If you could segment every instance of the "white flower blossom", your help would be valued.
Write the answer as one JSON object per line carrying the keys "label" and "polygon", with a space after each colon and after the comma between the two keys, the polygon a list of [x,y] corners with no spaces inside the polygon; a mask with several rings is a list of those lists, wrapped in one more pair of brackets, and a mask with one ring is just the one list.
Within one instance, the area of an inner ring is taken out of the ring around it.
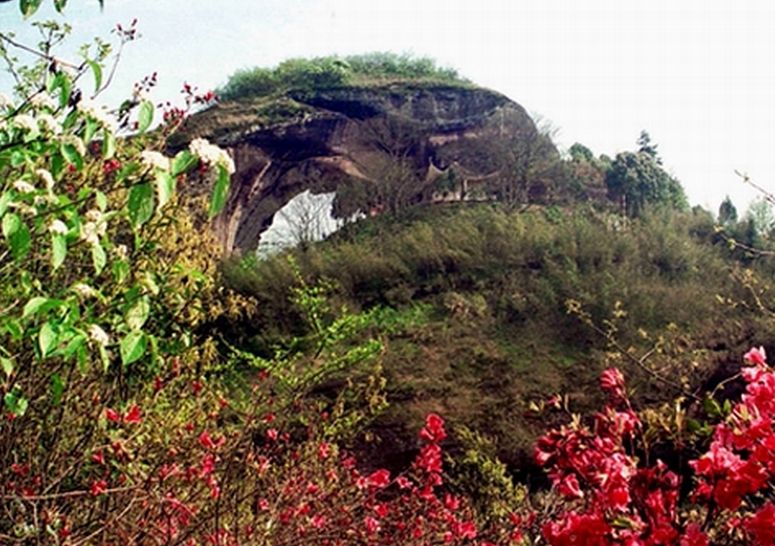
{"label": "white flower blossom", "polygon": [[37,189],[30,183],[20,179],[16,181],[12,185],[14,189],[20,193],[33,193]]}
{"label": "white flower blossom", "polygon": [[61,127],[56,121],[52,115],[47,113],[44,113],[39,115],[37,119],[39,126],[41,126],[44,131],[49,132],[55,134],[59,134],[61,131]]}
{"label": "white flower blossom", "polygon": [[83,141],[80,137],[73,135],[68,135],[62,139],[62,143],[72,145],[78,153],[82,157],[86,155],[86,147]]}
{"label": "white flower blossom", "polygon": [[32,106],[40,109],[45,108],[49,109],[53,111],[57,109],[58,105],[57,101],[50,96],[46,93],[40,92],[30,97],[29,101]]}
{"label": "white flower blossom", "polygon": [[63,235],[67,234],[69,230],[68,230],[67,226],[62,220],[56,219],[51,222],[48,229],[52,234],[59,235]]}
{"label": "white flower blossom", "polygon": [[87,117],[97,122],[104,127],[112,131],[115,131],[115,120],[108,112],[104,106],[99,106],[88,100],[82,100],[78,105],[78,109]]}
{"label": "white flower blossom", "polygon": [[189,145],[189,150],[202,161],[207,164],[212,166],[217,165],[223,165],[227,170],[231,174],[235,172],[235,166],[233,161],[226,151],[202,138],[195,138]]}
{"label": "white flower blossom", "polygon": [[97,209],[91,209],[85,213],[86,219],[92,222],[97,223],[101,222],[103,215],[101,211]]}
{"label": "white flower blossom", "polygon": [[80,236],[81,240],[85,241],[89,245],[95,246],[99,244],[99,237],[100,237],[98,225],[93,222],[87,222],[81,226]]}
{"label": "white flower blossom", "polygon": [[3,93],[0,93],[0,108],[10,108],[14,106],[14,104],[11,98],[7,95]]}
{"label": "white flower blossom", "polygon": [[127,259],[128,253],[128,248],[127,246],[123,244],[119,244],[114,247],[114,251],[117,257],[123,260]]}
{"label": "white flower blossom", "polygon": [[18,128],[26,131],[33,132],[38,130],[37,122],[35,120],[32,116],[25,114],[19,114],[13,117],[13,124]]}
{"label": "white flower blossom", "polygon": [[52,174],[48,170],[40,168],[36,170],[36,174],[43,180],[48,191],[52,191],[55,184]]}
{"label": "white flower blossom", "polygon": [[169,158],[158,152],[149,150],[145,150],[140,153],[141,162],[146,168],[154,169],[169,170],[170,161]]}
{"label": "white flower blossom", "polygon": [[90,338],[98,344],[104,347],[109,344],[110,340],[109,335],[99,326],[93,323],[89,328],[89,334]]}
{"label": "white flower blossom", "polygon": [[82,283],[76,283],[70,287],[77,295],[84,299],[97,296],[97,291],[89,285]]}

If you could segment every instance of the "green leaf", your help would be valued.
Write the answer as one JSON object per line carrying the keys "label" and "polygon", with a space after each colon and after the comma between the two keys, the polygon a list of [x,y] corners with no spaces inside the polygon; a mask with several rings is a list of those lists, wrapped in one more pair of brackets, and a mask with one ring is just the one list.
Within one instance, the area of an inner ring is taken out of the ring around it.
{"label": "green leaf", "polygon": [[115,137],[111,131],[104,127],[103,132],[102,153],[104,160],[111,159],[115,155],[116,151],[116,144]]}
{"label": "green leaf", "polygon": [[8,239],[20,229],[22,223],[21,219],[18,215],[14,214],[10,214],[3,217],[2,224],[2,231],[4,236]]}
{"label": "green leaf", "polygon": [[143,296],[135,302],[127,312],[126,317],[126,322],[131,330],[140,330],[147,320],[150,313],[150,304],[147,296]]}
{"label": "green leaf", "polygon": [[141,331],[133,331],[125,336],[120,343],[120,353],[122,362],[125,366],[137,361],[145,354],[147,343],[146,335]]}
{"label": "green leaf", "polygon": [[209,214],[210,218],[214,217],[222,211],[226,203],[228,196],[230,180],[228,171],[223,165],[218,165],[219,175],[214,187],[211,199]]}
{"label": "green leaf", "polygon": [[91,69],[94,77],[95,85],[95,93],[97,93],[102,85],[102,79],[103,77],[102,72],[102,68],[100,64],[92,60],[87,59],[87,63]]}
{"label": "green leaf", "polygon": [[50,322],[46,322],[42,326],[38,336],[38,343],[41,353],[41,358],[45,358],[49,354],[55,349],[58,342],[58,335]]}
{"label": "green leaf", "polygon": [[139,107],[138,120],[138,131],[143,134],[150,126],[153,120],[154,108],[153,104],[149,100],[145,100],[141,102]]}
{"label": "green leaf", "polygon": [[100,126],[94,119],[88,118],[86,122],[83,139],[86,144],[89,144],[93,140],[96,133]]}
{"label": "green leaf", "polygon": [[703,402],[704,408],[707,414],[711,417],[720,417],[722,414],[722,409],[718,402],[714,399],[710,397],[706,397]]}
{"label": "green leaf", "polygon": [[65,236],[60,234],[52,234],[52,268],[55,270],[59,268],[63,263],[67,254],[67,244]]}
{"label": "green leaf", "polygon": [[105,211],[108,205],[108,201],[106,195],[102,192],[98,190],[95,190],[95,203],[97,207],[101,212]]}
{"label": "green leaf", "polygon": [[12,201],[12,196],[10,192],[4,192],[0,197],[0,218],[3,217],[8,208],[9,205]]}
{"label": "green leaf", "polygon": [[68,105],[72,89],[72,82],[69,76],[64,72],[58,72],[54,84],[54,89],[59,88],[60,92],[59,100],[60,108],[63,108]]}
{"label": "green leaf", "polygon": [[107,262],[107,257],[102,245],[98,244],[91,246],[92,261],[96,274],[99,275],[105,266]]}
{"label": "green leaf", "polygon": [[83,167],[83,159],[74,145],[70,143],[63,142],[60,147],[60,152],[67,162],[76,167],[80,171]]}
{"label": "green leaf", "polygon": [[199,163],[199,159],[188,150],[182,150],[173,158],[172,162],[171,173],[173,177],[176,177],[187,172]]}
{"label": "green leaf", "polygon": [[18,260],[24,257],[29,251],[31,247],[31,238],[29,230],[18,215],[14,214],[6,214],[2,220],[2,230],[4,235],[8,241],[13,257]]}
{"label": "green leaf", "polygon": [[62,396],[64,392],[64,383],[61,378],[60,375],[55,373],[51,378],[51,399],[53,405],[58,405],[61,401]]}
{"label": "green leaf", "polygon": [[19,321],[14,319],[9,319],[4,325],[6,332],[10,334],[12,338],[16,341],[18,341],[22,339],[24,333],[24,329]]}
{"label": "green leaf", "polygon": [[6,393],[4,397],[5,408],[12,414],[18,417],[23,416],[28,406],[28,401],[19,394],[18,390],[14,390]]}
{"label": "green leaf", "polygon": [[21,12],[26,19],[36,12],[40,6],[43,0],[20,0],[20,8]]}
{"label": "green leaf", "polygon": [[60,13],[63,11],[67,3],[67,0],[54,0],[55,9]]}
{"label": "green leaf", "polygon": [[61,355],[65,358],[69,358],[78,353],[80,349],[84,346],[87,339],[84,334],[77,334],[70,340]]}
{"label": "green leaf", "polygon": [[134,227],[142,226],[145,223],[152,217],[154,208],[154,201],[153,190],[149,182],[136,185],[130,190],[128,204],[128,210],[130,219]]}
{"label": "green leaf", "polygon": [[130,272],[130,268],[127,262],[123,260],[117,260],[113,262],[112,268],[114,279],[117,284],[122,284],[128,277]]}
{"label": "green leaf", "polygon": [[43,313],[47,311],[58,307],[62,305],[62,300],[37,296],[30,299],[24,307],[22,318],[26,318],[39,313]]}
{"label": "green leaf", "polygon": [[4,357],[0,357],[0,366],[8,379],[13,373],[14,369],[14,365],[12,360],[8,358]]}
{"label": "green leaf", "polygon": [[158,199],[159,202],[158,207],[160,209],[168,202],[174,193],[176,179],[167,172],[161,171],[157,172],[155,181]]}

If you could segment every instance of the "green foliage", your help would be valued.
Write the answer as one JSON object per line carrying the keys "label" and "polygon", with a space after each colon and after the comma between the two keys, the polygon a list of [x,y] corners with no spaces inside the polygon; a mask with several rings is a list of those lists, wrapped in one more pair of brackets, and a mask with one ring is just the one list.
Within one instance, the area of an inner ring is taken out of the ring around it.
{"label": "green foliage", "polygon": [[726,196],[719,207],[718,216],[718,222],[723,226],[730,226],[735,224],[738,219],[737,209],[732,202],[729,196]]}
{"label": "green foliage", "polygon": [[684,210],[689,206],[680,182],[665,172],[653,156],[644,152],[623,152],[616,156],[606,177],[606,183],[611,197],[621,203],[622,211],[631,217],[641,216],[648,207],[667,207],[679,210]]}
{"label": "green foliage", "polygon": [[370,53],[345,57],[331,56],[308,59],[298,58],[286,60],[273,68],[256,68],[239,70],[229,78],[228,82],[219,90],[219,94],[223,99],[230,100],[246,97],[260,97],[285,93],[289,91],[304,91],[384,81],[436,81],[453,83],[464,82],[453,69],[438,67],[433,59],[388,53]]}

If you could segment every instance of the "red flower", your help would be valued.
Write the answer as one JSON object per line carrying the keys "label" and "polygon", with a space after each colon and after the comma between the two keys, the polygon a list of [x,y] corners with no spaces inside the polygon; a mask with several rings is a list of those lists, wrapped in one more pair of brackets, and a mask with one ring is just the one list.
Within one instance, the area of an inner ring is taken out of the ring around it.
{"label": "red flower", "polygon": [[390,474],[388,470],[384,469],[381,469],[374,472],[366,478],[367,484],[371,487],[380,489],[384,488],[388,486],[390,482]]}
{"label": "red flower", "polygon": [[608,393],[618,399],[622,399],[626,398],[624,378],[620,370],[616,368],[609,368],[602,372],[600,379],[601,388]]}
{"label": "red flower", "polygon": [[687,527],[685,535],[681,539],[679,546],[708,546],[708,539],[706,535],[698,524],[692,523]]}
{"label": "red flower", "polygon": [[756,538],[756,543],[762,546],[773,546],[775,543],[775,505],[771,502],[767,502],[761,509],[757,511],[755,515],[745,520],[744,528]]}
{"label": "red flower", "polygon": [[124,422],[127,424],[140,424],[142,421],[142,417],[140,408],[136,405],[132,405],[124,417]]}
{"label": "red flower", "polygon": [[749,350],[744,356],[744,360],[752,364],[761,366],[766,365],[766,353],[764,347],[760,346],[759,348],[754,347]]}
{"label": "red flower", "polygon": [[103,479],[93,481],[90,487],[90,491],[91,495],[95,497],[100,495],[107,490],[107,482]]}
{"label": "red flower", "polygon": [[107,408],[105,411],[105,415],[108,421],[112,422],[117,423],[121,421],[121,415],[117,412],[111,408]]}
{"label": "red flower", "polygon": [[367,533],[370,535],[376,534],[380,530],[380,525],[378,520],[371,516],[364,517],[364,524],[366,528]]}
{"label": "red flower", "polygon": [[436,414],[432,413],[427,415],[425,427],[419,432],[420,438],[430,442],[439,442],[446,438],[446,433],[444,429],[444,420]]}

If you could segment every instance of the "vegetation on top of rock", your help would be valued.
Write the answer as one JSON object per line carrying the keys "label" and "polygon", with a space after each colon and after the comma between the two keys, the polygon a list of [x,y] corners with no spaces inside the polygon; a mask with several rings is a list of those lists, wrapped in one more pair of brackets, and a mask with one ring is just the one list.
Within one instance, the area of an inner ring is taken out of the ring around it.
{"label": "vegetation on top of rock", "polygon": [[260,67],[238,70],[219,91],[219,95],[227,101],[247,97],[260,97],[280,94],[293,90],[312,90],[351,85],[358,85],[396,81],[429,81],[462,84],[469,83],[453,69],[439,66],[432,58],[385,52],[375,52],[344,57],[336,56],[326,56],[309,59],[299,58],[289,59],[272,68]]}

